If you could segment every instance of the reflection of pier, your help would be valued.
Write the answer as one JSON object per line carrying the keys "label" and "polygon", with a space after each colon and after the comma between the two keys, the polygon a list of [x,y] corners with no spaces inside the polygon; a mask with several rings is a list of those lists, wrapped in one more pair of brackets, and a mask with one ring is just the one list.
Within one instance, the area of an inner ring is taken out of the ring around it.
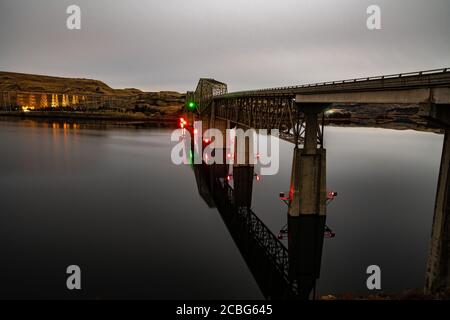
{"label": "reflection of pier", "polygon": [[[304,287],[310,287],[319,274],[326,214],[326,151],[323,147],[323,112],[334,104],[390,104],[417,105],[421,107],[421,115],[440,124],[446,131],[435,209],[432,235],[425,288],[428,293],[436,293],[450,289],[450,137],[450,69],[443,69],[330,82],[297,86],[228,93],[226,85],[211,79],[201,79],[195,92],[188,93],[188,104],[196,106],[194,114],[210,127],[223,129],[230,128],[278,129],[280,133],[280,138],[295,144],[293,160],[288,215],[289,278],[304,284]],[[249,149],[245,145],[240,152],[248,153]]]}

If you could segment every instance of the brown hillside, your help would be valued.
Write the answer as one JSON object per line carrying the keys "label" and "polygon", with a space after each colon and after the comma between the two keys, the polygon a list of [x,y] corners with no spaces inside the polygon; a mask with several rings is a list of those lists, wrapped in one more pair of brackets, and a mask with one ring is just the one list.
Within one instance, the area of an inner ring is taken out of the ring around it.
{"label": "brown hillside", "polygon": [[113,89],[101,81],[89,79],[54,77],[50,76],[26,74],[19,73],[5,72],[0,71],[0,91],[14,91],[37,92],[52,92],[72,94],[73,93],[119,95],[133,95],[142,93],[142,91],[135,89]]}

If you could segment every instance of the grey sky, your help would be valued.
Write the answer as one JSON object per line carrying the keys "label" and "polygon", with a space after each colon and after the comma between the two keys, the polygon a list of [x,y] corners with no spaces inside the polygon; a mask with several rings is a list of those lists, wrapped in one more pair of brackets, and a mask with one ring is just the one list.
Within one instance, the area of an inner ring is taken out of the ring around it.
{"label": "grey sky", "polygon": [[[444,67],[450,67],[450,1],[444,0],[190,0],[0,0],[0,70],[74,77],[83,77],[99,79],[116,88],[135,87],[148,91],[167,90],[193,90],[199,77],[210,77],[228,83],[230,91],[236,90],[296,84]],[[382,30],[370,31],[366,28],[366,7],[377,3],[382,9]],[[82,29],[78,31],[66,30],[66,7],[76,3],[82,10]]]}

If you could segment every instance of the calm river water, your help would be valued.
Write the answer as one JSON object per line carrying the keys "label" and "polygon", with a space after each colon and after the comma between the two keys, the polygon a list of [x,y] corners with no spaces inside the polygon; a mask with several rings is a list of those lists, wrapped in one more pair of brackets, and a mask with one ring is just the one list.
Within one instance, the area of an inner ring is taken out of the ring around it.
{"label": "calm river water", "polygon": [[[199,195],[193,170],[190,166],[174,166],[171,161],[170,129],[88,128],[64,123],[2,120],[0,124],[0,240],[1,251],[0,278],[0,298],[107,298],[198,299],[263,299],[259,288],[217,211],[209,208]],[[319,294],[352,293],[366,293],[366,267],[375,263],[381,267],[383,291],[388,292],[423,286],[443,136],[432,133],[365,128],[348,128],[326,127],[325,143],[327,154],[328,187],[340,193],[329,207],[327,224],[337,233],[335,239],[326,239],[318,288]],[[253,186],[253,211],[276,233],[286,224],[286,205],[278,199],[278,193],[289,189],[293,145],[281,142],[281,171],[275,176],[265,176]],[[82,291],[73,292],[66,290],[66,267],[75,264],[82,269]]]}

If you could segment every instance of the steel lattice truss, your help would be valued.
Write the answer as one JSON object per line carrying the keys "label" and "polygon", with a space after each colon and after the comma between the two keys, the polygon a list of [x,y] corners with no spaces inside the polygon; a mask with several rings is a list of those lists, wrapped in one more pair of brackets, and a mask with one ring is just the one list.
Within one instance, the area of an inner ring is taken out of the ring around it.
{"label": "steel lattice truss", "polygon": [[[304,143],[305,121],[303,113],[297,108],[293,96],[290,97],[248,97],[226,98],[222,99],[219,97],[214,98],[212,109],[215,118],[226,120],[230,120],[232,124],[246,128],[253,128],[257,130],[264,129],[270,131],[274,129],[279,130],[279,137],[284,140],[291,142],[297,145]],[[318,126],[317,131],[318,145],[323,146],[323,127]]]}
{"label": "steel lattice truss", "polygon": [[197,104],[197,113],[202,114],[209,112],[214,95],[215,96],[222,95],[227,93],[227,84],[211,79],[202,78],[199,81],[196,89],[194,93],[188,93],[188,99],[192,94]]}

